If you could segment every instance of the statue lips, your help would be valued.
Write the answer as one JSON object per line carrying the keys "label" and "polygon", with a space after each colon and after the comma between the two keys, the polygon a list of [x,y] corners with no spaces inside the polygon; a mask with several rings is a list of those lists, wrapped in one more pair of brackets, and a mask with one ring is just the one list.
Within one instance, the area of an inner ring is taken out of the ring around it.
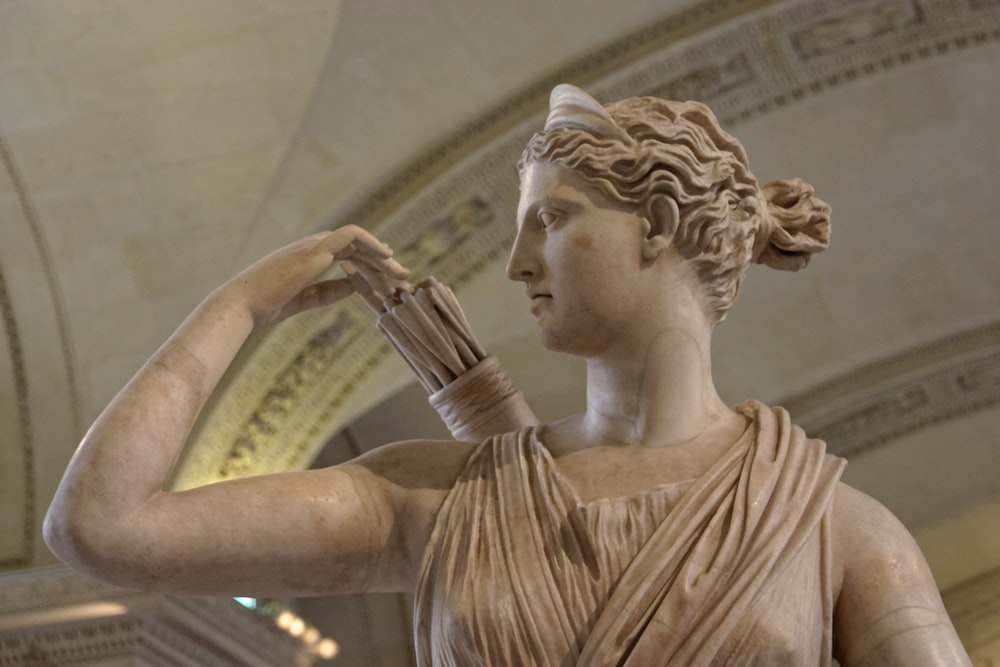
{"label": "statue lips", "polygon": [[533,291],[528,294],[531,301],[531,305],[530,309],[531,313],[537,317],[541,308],[552,300],[551,294]]}

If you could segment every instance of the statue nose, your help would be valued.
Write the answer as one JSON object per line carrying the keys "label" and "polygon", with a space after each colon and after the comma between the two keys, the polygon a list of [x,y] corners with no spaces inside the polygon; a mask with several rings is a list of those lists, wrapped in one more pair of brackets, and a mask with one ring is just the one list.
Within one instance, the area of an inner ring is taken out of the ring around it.
{"label": "statue nose", "polygon": [[528,281],[538,272],[538,265],[535,253],[535,244],[530,234],[522,226],[515,237],[506,267],[506,274],[509,279],[515,281]]}

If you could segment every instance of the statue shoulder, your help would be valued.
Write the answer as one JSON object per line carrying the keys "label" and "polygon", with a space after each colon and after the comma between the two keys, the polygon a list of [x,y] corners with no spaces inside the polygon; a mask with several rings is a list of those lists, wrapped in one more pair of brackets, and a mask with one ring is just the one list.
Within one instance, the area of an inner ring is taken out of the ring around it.
{"label": "statue shoulder", "polygon": [[436,489],[448,492],[478,443],[446,440],[424,440],[420,439],[392,443],[378,447],[346,463],[345,467],[360,468],[402,490],[419,490]]}
{"label": "statue shoulder", "polygon": [[941,665],[967,665],[968,660],[945,610],[931,572],[915,540],[897,517],[875,499],[843,483],[839,483],[835,494],[831,528],[834,596],[834,636],[835,654],[842,665],[873,665],[922,664],[927,656],[934,656]]}
{"label": "statue shoulder", "polygon": [[478,444],[470,442],[430,440],[410,440],[384,445],[328,470],[344,473],[351,479],[354,494],[358,496],[379,543],[372,550],[379,555],[364,590],[369,592],[413,590],[424,549],[429,540],[438,511]]}
{"label": "statue shoulder", "polygon": [[849,577],[857,578],[878,577],[888,562],[905,563],[912,567],[927,566],[916,543],[908,531],[894,514],[872,497],[840,481],[835,492],[832,515],[832,536],[835,562],[839,567],[839,572],[845,584],[850,584]]}

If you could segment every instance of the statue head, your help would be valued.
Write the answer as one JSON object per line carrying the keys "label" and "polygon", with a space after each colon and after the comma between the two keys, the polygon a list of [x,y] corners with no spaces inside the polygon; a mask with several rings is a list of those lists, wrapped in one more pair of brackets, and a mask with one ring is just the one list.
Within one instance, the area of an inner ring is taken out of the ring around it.
{"label": "statue head", "polygon": [[[691,265],[702,285],[706,314],[714,323],[722,320],[733,303],[748,265],[754,261],[780,270],[797,270],[806,266],[811,255],[824,249],[829,241],[829,206],[814,196],[813,188],[799,179],[775,181],[760,187],[750,170],[743,145],[720,127],[709,107],[697,102],[673,102],[650,97],[631,98],[603,106],[579,88],[563,83],[551,91],[550,111],[544,130],[532,136],[518,165],[520,174],[531,162],[550,162],[572,170],[612,200],[634,206],[650,223],[650,234],[662,234]],[[668,209],[676,210],[674,215],[663,215]]]}

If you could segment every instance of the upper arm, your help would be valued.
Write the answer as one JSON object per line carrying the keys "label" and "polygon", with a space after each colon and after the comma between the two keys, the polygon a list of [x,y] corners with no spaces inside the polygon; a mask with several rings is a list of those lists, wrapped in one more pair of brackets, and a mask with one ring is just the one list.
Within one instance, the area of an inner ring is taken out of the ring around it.
{"label": "upper arm", "polygon": [[106,552],[88,559],[103,577],[128,585],[184,593],[268,596],[272,597],[412,589],[420,559],[437,510],[454,481],[469,450],[463,443],[417,441],[386,446],[345,464],[326,469],[275,474],[228,481],[179,492],[160,492],[120,524],[111,538],[99,543]]}
{"label": "upper arm", "polygon": [[931,573],[916,543],[897,518],[878,502],[864,494],[841,484],[835,498],[833,521],[833,549],[840,576],[839,592],[835,606],[834,633],[835,655],[844,667],[895,665],[970,665],[969,660],[947,615]]}

